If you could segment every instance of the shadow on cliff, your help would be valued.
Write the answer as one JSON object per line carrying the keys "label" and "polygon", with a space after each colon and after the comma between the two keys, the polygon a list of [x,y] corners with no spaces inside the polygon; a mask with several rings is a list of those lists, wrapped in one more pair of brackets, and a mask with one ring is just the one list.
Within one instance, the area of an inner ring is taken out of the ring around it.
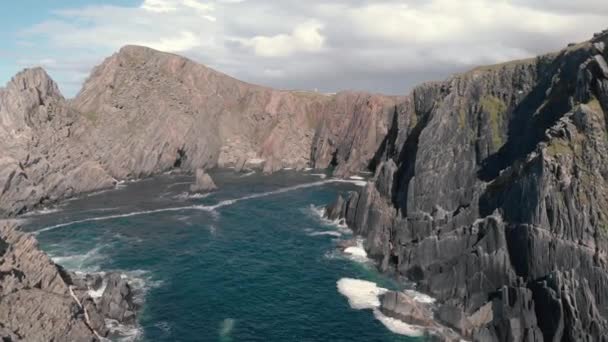
{"label": "shadow on cliff", "polygon": [[[537,84],[529,94],[513,109],[508,127],[508,134],[506,143],[495,153],[491,155],[481,162],[481,166],[477,173],[479,179],[486,182],[490,182],[496,179],[503,170],[511,166],[518,160],[522,159],[536,148],[539,143],[546,140],[546,130],[553,126],[561,118],[573,108],[572,96],[576,93],[577,78],[580,66],[590,56],[586,50],[576,50],[567,55],[563,52],[553,60],[548,62],[540,60],[538,67]],[[502,181],[497,185],[492,184],[480,198],[479,205],[481,217],[489,215],[500,206],[500,200],[495,196],[501,191],[497,187],[505,186]]]}

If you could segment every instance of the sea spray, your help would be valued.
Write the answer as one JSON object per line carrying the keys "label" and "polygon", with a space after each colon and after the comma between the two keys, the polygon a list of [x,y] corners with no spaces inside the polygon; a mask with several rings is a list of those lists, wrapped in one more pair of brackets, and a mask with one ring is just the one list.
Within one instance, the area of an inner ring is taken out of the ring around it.
{"label": "sea spray", "polygon": [[396,319],[385,316],[379,309],[381,304],[379,297],[389,290],[378,286],[376,283],[364,280],[348,278],[343,278],[337,281],[337,288],[340,293],[347,298],[351,308],[358,310],[372,310],[374,317],[380,321],[385,327],[394,333],[404,335],[415,337],[422,335],[424,331],[420,326],[411,325]]}

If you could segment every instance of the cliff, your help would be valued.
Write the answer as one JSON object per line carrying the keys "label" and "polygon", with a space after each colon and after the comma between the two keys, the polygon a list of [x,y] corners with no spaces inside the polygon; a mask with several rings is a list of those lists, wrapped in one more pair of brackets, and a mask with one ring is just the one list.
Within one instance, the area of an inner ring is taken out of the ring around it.
{"label": "cliff", "polygon": [[399,107],[388,134],[374,161],[377,166],[374,181],[341,203],[340,214],[355,231],[367,238],[366,247],[384,270],[393,270],[417,283],[419,288],[438,299],[437,319],[475,341],[602,341],[608,336],[608,271],[606,262],[608,247],[607,150],[608,70],[608,31],[595,36],[593,40],[569,47],[560,52],[532,59],[479,68],[438,83],[430,83],[417,87]]}
{"label": "cliff", "polygon": [[107,285],[98,301],[90,297],[88,290],[98,290],[102,282],[100,275],[96,287],[86,280],[68,272],[52,262],[48,256],[38,249],[37,241],[31,236],[20,232],[14,222],[0,221],[0,340],[5,341],[101,341],[103,337],[107,337],[112,333],[106,328],[104,318],[113,319],[129,324],[133,323],[133,304],[130,297],[130,288],[119,275],[113,274],[107,276]]}
{"label": "cliff", "polygon": [[277,90],[245,83],[179,56],[137,46],[126,46],[95,68],[78,96],[73,101],[66,101],[59,92],[57,86],[41,68],[22,71],[0,93],[0,150],[5,151],[0,161],[0,215],[14,215],[38,205],[90,191],[111,187],[119,180],[145,177],[173,169],[191,172],[198,168],[227,167],[259,168],[268,173],[287,167],[301,169],[307,167],[320,168],[335,167],[337,175],[345,176],[367,168],[387,132],[398,98],[355,92],[346,92],[330,95],[308,92]]}

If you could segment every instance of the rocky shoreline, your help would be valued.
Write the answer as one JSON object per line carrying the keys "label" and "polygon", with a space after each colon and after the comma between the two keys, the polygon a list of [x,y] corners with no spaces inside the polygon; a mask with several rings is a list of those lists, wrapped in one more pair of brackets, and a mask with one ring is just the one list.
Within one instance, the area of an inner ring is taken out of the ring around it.
{"label": "rocky shoreline", "polygon": [[[365,248],[382,270],[390,270],[417,283],[417,288],[438,300],[433,317],[468,339],[476,341],[605,341],[608,334],[608,233],[607,226],[608,197],[607,121],[608,105],[608,30],[589,41],[573,45],[559,52],[532,59],[479,68],[447,80],[417,87],[398,111],[384,143],[377,154],[375,178],[363,189],[340,198],[326,209],[332,219],[343,219],[355,233],[365,238]],[[405,306],[410,313],[416,310],[406,298],[397,297],[391,307]]]}
{"label": "rocky shoreline", "polygon": [[[39,68],[19,72],[0,93],[0,217],[10,217],[80,194],[114,187],[119,181],[142,178],[172,170],[198,173],[198,184],[191,191],[209,191],[214,187],[202,170],[215,167],[255,168],[269,174],[282,168],[332,168],[335,176],[345,177],[363,169],[375,172],[374,181],[328,208],[330,220],[343,220],[363,239],[369,256],[377,261],[381,270],[390,270],[417,283],[419,289],[438,300],[432,311],[435,319],[466,338],[481,341],[604,341],[608,335],[608,119],[608,30],[586,42],[571,45],[562,51],[530,59],[477,68],[444,81],[418,85],[409,96],[397,97],[351,92],[333,95],[275,90],[242,82],[181,57],[138,46],[126,46],[95,69],[76,98],[66,101],[45,71]],[[0,230],[0,335],[10,340],[99,340],[110,333],[105,320],[134,323],[136,310],[129,285],[120,276],[109,274],[105,279],[69,274],[38,249],[34,237],[18,232],[14,223],[6,222]],[[413,307],[400,293],[383,296],[384,312],[416,322],[427,308]],[[107,284],[100,298],[92,298],[89,291],[100,291],[100,281]]]}
{"label": "rocky shoreline", "polygon": [[38,249],[37,241],[32,235],[20,232],[16,222],[8,221],[0,221],[0,308],[0,340],[5,341],[100,341],[107,338],[122,337],[107,323],[114,322],[129,326],[136,325],[137,306],[133,300],[133,291],[127,281],[118,273],[88,275],[69,272],[53,262],[46,254]]}

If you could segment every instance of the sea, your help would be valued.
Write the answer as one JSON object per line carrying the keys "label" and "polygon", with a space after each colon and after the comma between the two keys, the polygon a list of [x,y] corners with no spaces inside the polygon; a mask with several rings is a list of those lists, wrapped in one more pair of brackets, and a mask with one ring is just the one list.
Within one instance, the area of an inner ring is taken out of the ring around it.
{"label": "sea", "polygon": [[287,170],[268,175],[254,172],[238,173],[231,170],[215,170],[211,174],[220,190],[210,194],[194,195],[187,191],[194,177],[177,174],[166,174],[139,181],[121,183],[115,189],[86,195],[23,216],[25,229],[36,235],[41,247],[57,263],[74,272],[119,272],[130,281],[138,308],[138,323],[134,326],[125,326],[109,321],[115,341],[349,341],[420,341],[419,329],[381,314],[378,296],[387,290],[402,290],[406,284],[379,272],[362,247],[363,241],[345,251],[336,248],[340,240],[358,238],[341,222],[332,222],[323,218],[324,207],[341,194],[356,190],[366,183],[361,179],[341,180],[332,178],[329,174]]}

